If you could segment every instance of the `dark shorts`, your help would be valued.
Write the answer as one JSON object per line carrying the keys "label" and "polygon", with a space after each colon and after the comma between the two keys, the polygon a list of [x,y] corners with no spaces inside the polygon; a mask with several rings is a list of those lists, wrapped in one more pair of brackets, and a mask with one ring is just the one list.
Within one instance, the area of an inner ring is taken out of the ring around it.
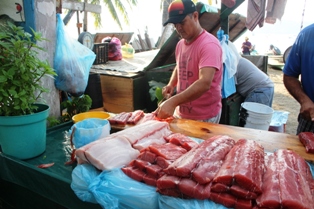
{"label": "dark shorts", "polygon": [[296,133],[297,135],[302,132],[314,132],[314,122],[312,121],[305,120],[299,113],[298,118],[298,122],[297,133]]}

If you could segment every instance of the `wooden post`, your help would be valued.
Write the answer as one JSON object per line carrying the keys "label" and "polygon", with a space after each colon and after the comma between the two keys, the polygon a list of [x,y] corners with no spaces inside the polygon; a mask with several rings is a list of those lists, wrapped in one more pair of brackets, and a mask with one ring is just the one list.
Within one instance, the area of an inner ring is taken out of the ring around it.
{"label": "wooden post", "polygon": [[84,14],[83,27],[83,31],[86,32],[87,30],[87,14],[88,14],[86,10],[85,9],[85,5],[87,4],[87,0],[84,0]]}
{"label": "wooden post", "polygon": [[79,36],[81,32],[80,29],[82,26],[81,22],[80,24],[79,15],[79,11],[76,11],[77,15],[77,26],[78,30],[78,34]]}
{"label": "wooden post", "polygon": [[62,8],[71,10],[80,11],[84,11],[91,12],[99,14],[101,13],[101,6],[99,5],[91,4],[80,2],[68,0],[62,0]]}
{"label": "wooden post", "polygon": [[62,14],[62,0],[56,0],[56,13],[58,13]]}

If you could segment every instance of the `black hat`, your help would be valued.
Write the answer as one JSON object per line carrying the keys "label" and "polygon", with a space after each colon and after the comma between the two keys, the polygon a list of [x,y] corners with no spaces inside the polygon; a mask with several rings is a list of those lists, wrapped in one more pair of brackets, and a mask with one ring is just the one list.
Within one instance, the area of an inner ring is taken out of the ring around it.
{"label": "black hat", "polygon": [[187,15],[192,13],[196,11],[195,4],[190,0],[174,0],[169,6],[168,11],[169,15],[169,19],[163,24],[163,26],[167,25],[169,23],[178,24],[176,23],[181,23],[186,16]]}

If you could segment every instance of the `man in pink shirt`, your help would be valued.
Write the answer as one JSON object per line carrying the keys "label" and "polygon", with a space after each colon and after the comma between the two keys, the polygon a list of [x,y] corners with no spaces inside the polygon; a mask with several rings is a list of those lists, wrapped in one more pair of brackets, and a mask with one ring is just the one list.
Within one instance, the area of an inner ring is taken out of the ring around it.
{"label": "man in pink shirt", "polygon": [[[174,24],[177,32],[182,38],[178,43],[175,51],[176,65],[169,82],[162,90],[163,96],[168,99],[159,105],[155,112],[157,117],[163,119],[174,115],[175,117],[210,122],[219,123],[221,112],[221,88],[223,64],[222,59],[222,49],[218,39],[202,28],[199,22],[199,15],[195,8],[195,4],[190,0],[176,0],[170,4],[168,10],[169,14],[169,18],[163,25],[170,23]],[[174,93],[176,89],[176,95]]]}

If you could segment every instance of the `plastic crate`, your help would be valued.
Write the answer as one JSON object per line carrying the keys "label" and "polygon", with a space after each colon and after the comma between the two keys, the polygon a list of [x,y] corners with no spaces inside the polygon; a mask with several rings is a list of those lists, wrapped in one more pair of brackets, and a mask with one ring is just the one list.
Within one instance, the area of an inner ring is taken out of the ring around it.
{"label": "plastic crate", "polygon": [[93,64],[95,65],[100,64],[105,64],[108,60],[109,44],[107,43],[95,43],[93,47],[93,51],[96,55],[96,58]]}

